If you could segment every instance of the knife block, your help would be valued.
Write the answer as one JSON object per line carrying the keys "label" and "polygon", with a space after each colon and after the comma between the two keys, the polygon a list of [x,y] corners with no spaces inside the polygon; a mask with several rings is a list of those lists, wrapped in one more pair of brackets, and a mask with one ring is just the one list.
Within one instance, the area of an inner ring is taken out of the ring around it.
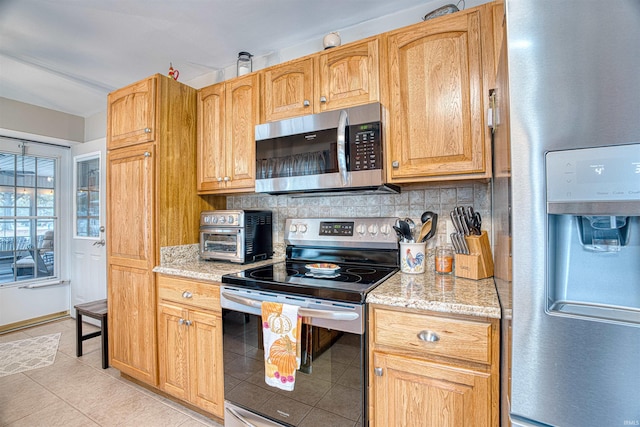
{"label": "knife block", "polygon": [[494,273],[494,268],[491,250],[486,230],[482,231],[480,236],[474,235],[464,236],[470,253],[469,255],[460,254],[456,254],[455,259],[455,276],[460,277],[467,278],[476,280],[485,278],[492,277]]}

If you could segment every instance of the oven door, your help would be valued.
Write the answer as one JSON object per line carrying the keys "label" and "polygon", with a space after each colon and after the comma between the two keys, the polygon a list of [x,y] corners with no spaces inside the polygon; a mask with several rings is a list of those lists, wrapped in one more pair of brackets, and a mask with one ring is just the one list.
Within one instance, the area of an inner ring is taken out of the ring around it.
{"label": "oven door", "polygon": [[225,260],[235,262],[244,262],[245,245],[244,232],[244,228],[240,227],[200,227],[200,254],[203,259]]}
{"label": "oven door", "polygon": [[[362,328],[359,333],[353,332],[354,325],[358,324],[364,327],[363,306],[319,301],[260,291],[255,291],[223,286],[221,290],[221,302],[223,309],[223,333],[225,397],[225,426],[248,426],[353,425],[366,425],[366,398],[365,393],[366,343]],[[262,300],[279,301],[300,305],[299,313],[303,318],[301,358],[301,366],[296,375],[294,391],[285,391],[265,384],[265,362],[260,305]],[[313,325],[319,323],[333,325],[330,327]],[[346,329],[339,327],[342,323],[349,325]]]}

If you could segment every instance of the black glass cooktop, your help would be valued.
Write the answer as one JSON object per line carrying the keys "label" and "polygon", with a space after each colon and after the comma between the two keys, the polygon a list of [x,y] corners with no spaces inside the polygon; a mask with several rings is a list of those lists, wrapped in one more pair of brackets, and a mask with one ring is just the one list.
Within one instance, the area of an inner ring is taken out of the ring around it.
{"label": "black glass cooktop", "polygon": [[359,264],[337,264],[340,268],[334,270],[326,269],[319,272],[315,272],[306,267],[312,262],[294,261],[288,261],[249,269],[237,273],[233,273],[222,276],[222,282],[226,284],[232,284],[240,287],[281,292],[294,295],[310,296],[337,301],[354,302],[363,303],[367,293],[399,270],[395,267],[383,266],[371,266]]}

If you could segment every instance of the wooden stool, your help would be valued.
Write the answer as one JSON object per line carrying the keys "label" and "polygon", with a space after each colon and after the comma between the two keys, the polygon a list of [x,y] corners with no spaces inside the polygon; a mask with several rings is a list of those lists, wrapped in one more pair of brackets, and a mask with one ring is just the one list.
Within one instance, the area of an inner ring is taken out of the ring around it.
{"label": "wooden stool", "polygon": [[[76,354],[78,358],[83,355],[82,344],[83,341],[89,339],[99,336],[101,336],[102,346],[102,368],[106,369],[109,367],[108,362],[108,333],[107,310],[107,300],[104,299],[74,306],[77,315],[76,320],[76,329],[77,349]],[[84,335],[82,333],[82,316],[88,316],[101,322],[101,330]]]}

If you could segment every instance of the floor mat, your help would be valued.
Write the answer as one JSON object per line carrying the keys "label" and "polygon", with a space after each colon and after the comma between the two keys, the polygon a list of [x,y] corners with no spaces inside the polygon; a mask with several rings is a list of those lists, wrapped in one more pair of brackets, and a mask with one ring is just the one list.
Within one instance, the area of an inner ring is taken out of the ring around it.
{"label": "floor mat", "polygon": [[51,365],[55,361],[59,340],[62,333],[58,333],[4,343],[0,343],[0,377],[14,374],[26,371]]}

